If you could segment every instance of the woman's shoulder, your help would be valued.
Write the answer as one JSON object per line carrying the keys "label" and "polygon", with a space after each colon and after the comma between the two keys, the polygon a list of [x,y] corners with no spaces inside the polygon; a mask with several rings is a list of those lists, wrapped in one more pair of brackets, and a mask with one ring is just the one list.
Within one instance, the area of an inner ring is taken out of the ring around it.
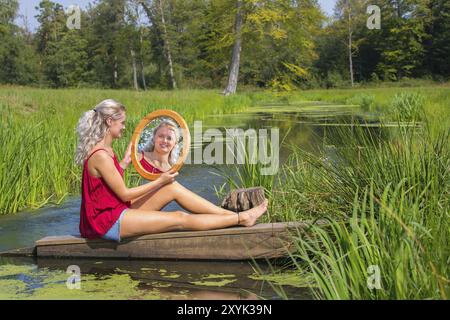
{"label": "woman's shoulder", "polygon": [[113,150],[108,150],[104,148],[96,147],[94,147],[89,153],[87,158],[91,157],[95,157],[100,158],[109,156],[110,158],[114,158],[115,156],[115,154]]}
{"label": "woman's shoulder", "polygon": [[112,152],[103,148],[94,148],[88,155],[87,159],[89,168],[89,164],[94,165],[104,161],[112,161],[114,162],[116,157],[114,152],[112,150]]}
{"label": "woman's shoulder", "polygon": [[96,169],[98,165],[99,165],[104,161],[114,161],[114,155],[112,156],[109,151],[104,149],[105,148],[95,148],[88,154],[87,161],[87,169],[91,175],[97,178],[101,177],[101,176],[98,170]]}
{"label": "woman's shoulder", "polygon": [[152,158],[153,152],[151,151],[142,151],[139,155],[140,159],[144,158],[146,161],[152,164],[154,163],[153,159]]}
{"label": "woman's shoulder", "polygon": [[[153,153],[152,151],[147,151],[149,152],[145,152],[144,159],[153,169],[157,169],[157,170],[161,171],[160,166],[157,161],[156,161],[151,157]],[[142,158],[142,153],[141,156]]]}

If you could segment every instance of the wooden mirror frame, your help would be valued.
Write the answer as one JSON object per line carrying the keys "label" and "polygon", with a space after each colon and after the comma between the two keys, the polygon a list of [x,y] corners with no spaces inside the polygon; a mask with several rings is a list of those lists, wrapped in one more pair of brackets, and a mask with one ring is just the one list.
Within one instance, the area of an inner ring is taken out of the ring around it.
{"label": "wooden mirror frame", "polygon": [[132,146],[131,159],[133,164],[137,171],[144,179],[151,180],[156,180],[162,173],[151,173],[145,170],[137,159],[136,155],[137,153],[137,148],[141,134],[145,127],[152,121],[159,117],[168,117],[172,119],[177,123],[180,128],[182,132],[183,142],[183,148],[181,152],[180,156],[176,163],[173,165],[171,170],[179,171],[183,165],[188,154],[190,146],[190,134],[189,129],[185,120],[176,112],[171,110],[165,109],[160,109],[150,113],[143,118],[139,123],[134,132],[132,138]]}

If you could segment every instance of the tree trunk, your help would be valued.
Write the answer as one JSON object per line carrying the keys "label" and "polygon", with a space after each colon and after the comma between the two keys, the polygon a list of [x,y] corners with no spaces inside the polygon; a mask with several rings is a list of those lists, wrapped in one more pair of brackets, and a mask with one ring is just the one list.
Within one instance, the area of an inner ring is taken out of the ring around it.
{"label": "tree trunk", "polygon": [[113,75],[114,87],[117,87],[118,79],[118,69],[117,56],[114,56],[114,66]]}
{"label": "tree trunk", "polygon": [[137,73],[136,62],[135,53],[133,49],[130,50],[132,59],[133,78],[134,86],[135,90],[139,90],[139,88],[137,80]]}
{"label": "tree trunk", "polygon": [[229,71],[228,83],[226,87],[223,92],[224,95],[228,96],[228,95],[236,93],[236,91],[238,80],[240,62],[241,44],[241,32],[243,21],[242,4],[242,0],[237,0],[237,8],[235,22],[235,42],[233,48],[231,61]]}
{"label": "tree trunk", "polygon": [[145,92],[147,90],[145,76],[145,71],[143,58],[142,49],[143,44],[142,29],[140,31],[140,54],[141,70],[142,84]]}
{"label": "tree trunk", "polygon": [[169,66],[169,72],[172,84],[172,89],[177,89],[177,86],[174,74],[173,67],[172,57],[170,47],[165,20],[164,15],[162,0],[159,0],[159,6],[161,18],[163,35],[163,42],[164,50],[166,54],[168,60]]}
{"label": "tree trunk", "polygon": [[[163,50],[165,54],[168,61],[169,67],[169,72],[172,84],[172,88],[176,90],[177,86],[173,69],[172,55],[171,53],[170,46],[167,35],[167,31],[165,22],[163,8],[162,4],[162,0],[159,0],[159,10],[160,10],[162,26],[161,37],[163,41]],[[153,19],[153,16],[150,7],[146,4],[145,0],[139,0],[139,2],[142,6],[148,18],[153,25],[157,25]]]}
{"label": "tree trunk", "polygon": [[142,83],[144,91],[148,90],[147,89],[145,77],[145,70],[143,61],[141,59],[141,73]]}
{"label": "tree trunk", "polygon": [[351,20],[351,11],[350,4],[348,1],[348,47],[349,53],[349,68],[351,84],[352,88],[354,85],[354,79],[353,68],[352,49],[352,39]]}

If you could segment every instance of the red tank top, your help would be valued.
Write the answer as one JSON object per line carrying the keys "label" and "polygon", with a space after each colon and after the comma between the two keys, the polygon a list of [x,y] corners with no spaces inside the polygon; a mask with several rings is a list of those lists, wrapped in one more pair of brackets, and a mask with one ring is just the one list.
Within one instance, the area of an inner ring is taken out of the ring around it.
{"label": "red tank top", "polygon": [[147,171],[151,173],[158,174],[163,172],[157,168],[156,168],[145,159],[144,155],[144,151],[142,151],[142,160],[141,158],[140,162],[143,168]]}
{"label": "red tank top", "polygon": [[[88,160],[97,151],[106,149],[98,149],[91,153],[84,163],[82,179],[82,198],[80,212],[80,219],[79,230],[82,237],[90,239],[101,237],[108,232],[108,231],[118,219],[123,210],[130,207],[131,203],[122,201],[109,187],[103,179],[91,175],[88,170]],[[113,158],[116,167],[123,178],[123,170],[119,163],[115,154]]]}

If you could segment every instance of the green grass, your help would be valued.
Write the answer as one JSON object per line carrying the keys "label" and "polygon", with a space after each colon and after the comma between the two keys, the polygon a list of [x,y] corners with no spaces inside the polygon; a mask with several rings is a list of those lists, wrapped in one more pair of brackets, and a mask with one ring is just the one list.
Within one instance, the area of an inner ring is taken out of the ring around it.
{"label": "green grass", "polygon": [[[364,141],[363,146],[369,147],[360,157],[355,150],[352,158],[347,154],[344,161],[349,166],[337,165],[324,165],[320,158],[306,157],[300,153],[298,157],[313,166],[310,182],[314,186],[308,188],[301,193],[306,199],[313,190],[330,190],[329,197],[314,199],[315,205],[329,209],[329,216],[340,214],[345,219],[330,219],[331,226],[326,228],[313,225],[307,233],[295,235],[296,251],[292,258],[293,263],[300,272],[308,271],[316,278],[315,293],[317,298],[336,299],[447,299],[450,293],[448,264],[450,255],[449,245],[450,233],[449,215],[450,209],[450,150],[448,146],[448,133],[431,142],[426,134],[416,135],[411,131],[400,138],[401,143],[388,141],[376,147]],[[370,274],[368,268],[374,265],[380,269],[381,286],[380,290],[372,290],[366,285]],[[294,175],[304,177],[303,166],[292,169]],[[336,198],[343,207],[335,208]],[[353,188],[353,200],[349,199]],[[332,184],[335,192],[330,192]]]}
{"label": "green grass", "polygon": [[392,113],[392,106],[395,96],[406,93],[413,94],[420,94],[424,99],[424,116],[427,121],[431,123],[430,129],[435,133],[450,127],[450,84],[446,83],[438,86],[411,87],[401,88],[397,87],[381,88],[342,89],[332,90],[311,90],[298,93],[289,97],[290,102],[298,100],[312,100],[351,104],[356,101],[359,104],[366,99],[366,106],[368,99],[370,102],[368,110],[383,113]]}

